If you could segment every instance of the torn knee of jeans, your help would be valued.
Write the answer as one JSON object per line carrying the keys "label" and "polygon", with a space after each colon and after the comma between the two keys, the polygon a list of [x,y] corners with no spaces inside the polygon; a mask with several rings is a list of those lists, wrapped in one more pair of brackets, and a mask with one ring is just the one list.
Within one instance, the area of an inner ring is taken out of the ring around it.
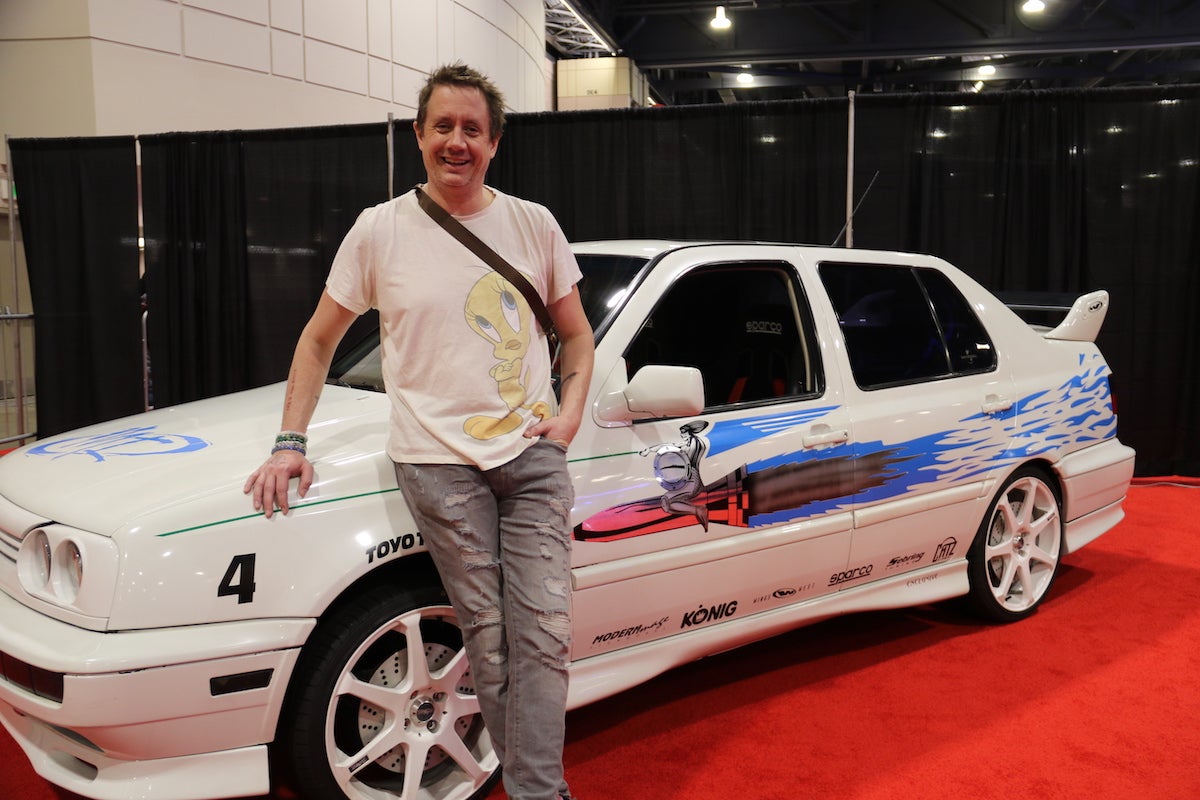
{"label": "torn knee of jeans", "polygon": [[540,628],[550,634],[560,643],[565,643],[569,641],[571,627],[569,614],[562,611],[540,611],[537,616]]}
{"label": "torn knee of jeans", "polygon": [[503,614],[499,607],[493,605],[482,608],[475,612],[472,622],[475,629],[498,626],[503,623]]}
{"label": "torn knee of jeans", "polygon": [[568,580],[558,577],[546,577],[543,581],[544,588],[549,595],[564,598],[568,596]]}
{"label": "torn knee of jeans", "polygon": [[459,545],[459,553],[462,563],[467,570],[473,570],[493,568],[497,565],[497,561],[490,552],[463,545]]}

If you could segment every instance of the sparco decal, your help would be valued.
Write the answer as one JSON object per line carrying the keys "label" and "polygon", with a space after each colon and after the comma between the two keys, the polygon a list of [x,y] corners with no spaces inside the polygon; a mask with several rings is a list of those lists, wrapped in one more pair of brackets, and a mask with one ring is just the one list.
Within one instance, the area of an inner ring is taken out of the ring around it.
{"label": "sparco decal", "polygon": [[828,586],[834,586],[846,582],[869,576],[873,570],[873,565],[865,565],[834,574],[829,579]]}
{"label": "sparco decal", "polygon": [[924,558],[924,552],[916,553],[901,557],[892,558],[885,567],[890,571],[918,563]]}
{"label": "sparco decal", "polygon": [[938,563],[946,560],[950,558],[954,555],[957,545],[957,540],[953,537],[947,537],[936,548],[932,559],[932,563]]}
{"label": "sparco decal", "polygon": [[418,546],[424,546],[423,536],[419,532],[414,534],[405,534],[382,541],[366,550],[367,559],[369,565],[375,560],[381,560],[397,553],[412,549]]}
{"label": "sparco decal", "polygon": [[736,600],[708,607],[702,607],[694,611],[683,614],[680,629],[700,625],[732,616],[737,612],[738,602]]}
{"label": "sparco decal", "polygon": [[745,331],[748,333],[764,333],[778,335],[782,335],[783,332],[781,323],[773,321],[762,321],[748,320],[745,324]]}
{"label": "sparco decal", "polygon": [[645,624],[640,624],[596,636],[593,640],[593,645],[597,645],[637,636],[663,628],[669,619],[669,617],[663,617],[653,623]]}

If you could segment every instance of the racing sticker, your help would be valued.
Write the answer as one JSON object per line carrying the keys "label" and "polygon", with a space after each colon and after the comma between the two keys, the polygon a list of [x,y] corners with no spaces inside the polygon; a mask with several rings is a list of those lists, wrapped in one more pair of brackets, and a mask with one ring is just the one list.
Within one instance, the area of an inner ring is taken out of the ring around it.
{"label": "racing sticker", "polygon": [[208,447],[210,443],[197,437],[178,434],[157,432],[157,426],[140,426],[103,434],[62,438],[49,441],[32,448],[25,453],[30,456],[48,456],[55,459],[71,456],[86,456],[102,463],[112,457],[165,455],[194,452]]}

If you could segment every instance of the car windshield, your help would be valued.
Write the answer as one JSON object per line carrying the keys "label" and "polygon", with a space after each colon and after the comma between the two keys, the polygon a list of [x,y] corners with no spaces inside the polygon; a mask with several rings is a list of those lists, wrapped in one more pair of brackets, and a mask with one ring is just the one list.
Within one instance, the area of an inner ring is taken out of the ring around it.
{"label": "car windshield", "polygon": [[[579,283],[582,305],[599,342],[612,318],[619,309],[649,259],[643,257],[591,254],[581,254],[576,257],[584,277]],[[384,391],[381,356],[377,329],[335,363],[330,372],[330,383],[375,391]]]}

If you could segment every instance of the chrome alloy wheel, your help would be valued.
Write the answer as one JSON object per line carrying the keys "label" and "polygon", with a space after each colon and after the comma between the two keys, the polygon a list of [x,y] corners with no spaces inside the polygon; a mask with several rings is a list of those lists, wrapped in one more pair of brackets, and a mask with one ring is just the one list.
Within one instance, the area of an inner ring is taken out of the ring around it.
{"label": "chrome alloy wheel", "polygon": [[989,583],[993,595],[1001,606],[1010,611],[1019,612],[1027,610],[1043,598],[1055,574],[1059,559],[1061,539],[1061,520],[1056,498],[1046,483],[1032,476],[1026,476],[1009,485],[1000,498],[993,512],[984,552]]}
{"label": "chrome alloy wheel", "polygon": [[332,775],[347,797],[365,800],[434,798],[445,800],[470,797],[491,778],[498,766],[488,735],[483,728],[465,649],[449,641],[445,628],[453,627],[454,613],[449,607],[423,607],[393,619],[365,639],[347,662],[337,682],[325,719],[326,750]]}

